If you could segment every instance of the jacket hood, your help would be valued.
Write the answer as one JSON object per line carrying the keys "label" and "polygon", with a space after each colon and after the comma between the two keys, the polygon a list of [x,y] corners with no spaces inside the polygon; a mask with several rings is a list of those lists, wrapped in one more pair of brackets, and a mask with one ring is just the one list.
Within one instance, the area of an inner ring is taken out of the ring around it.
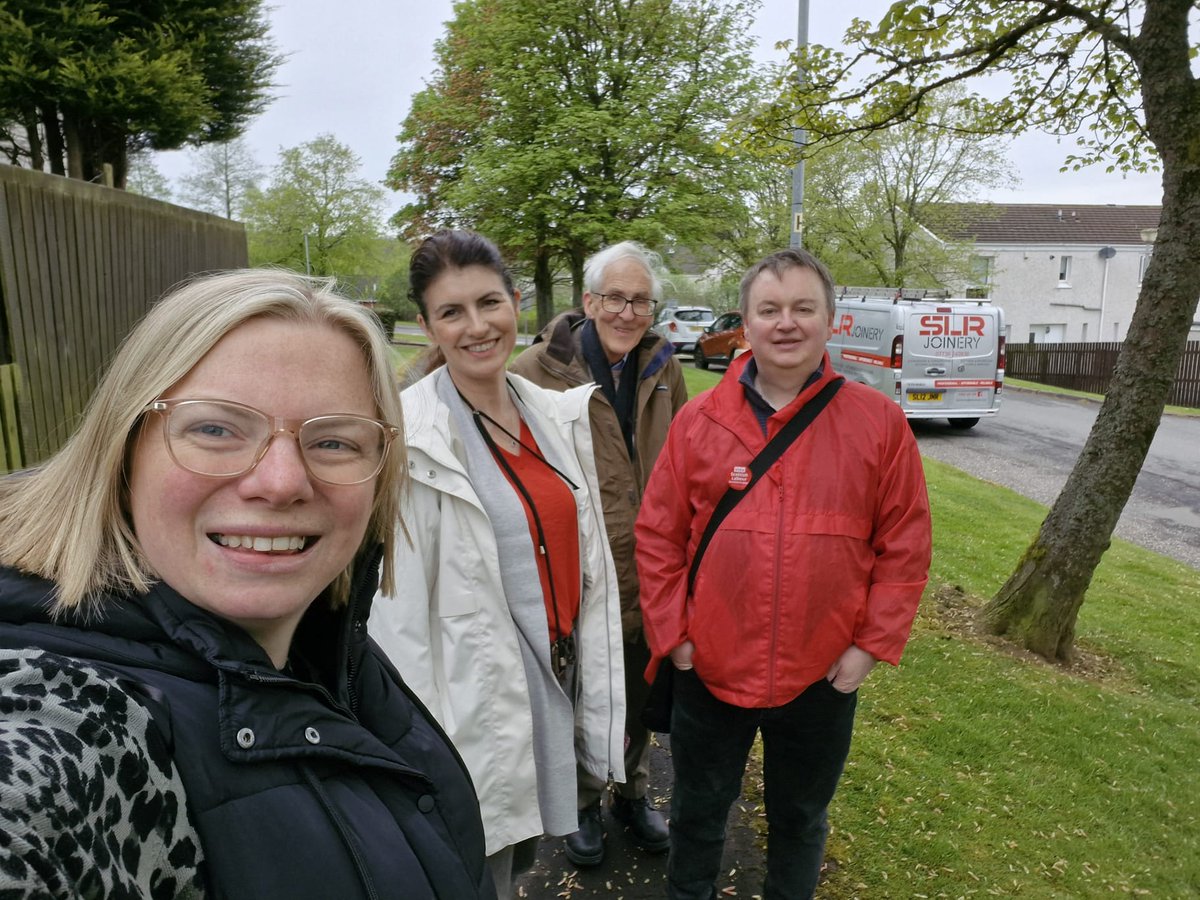
{"label": "jacket hood", "polygon": [[[0,625],[20,625],[36,629],[41,647],[66,655],[99,659],[100,644],[115,662],[142,664],[196,680],[214,680],[216,672],[252,677],[261,676],[280,677],[266,653],[246,631],[194,605],[164,582],[156,582],[145,595],[105,595],[99,602],[55,615],[51,611],[56,586],[46,580],[6,567],[0,568]],[[353,647],[345,637],[353,621],[367,619],[383,549],[375,547],[355,566],[349,608],[332,610],[322,596],[312,603],[300,623],[292,643],[294,657],[303,657],[320,672],[335,673],[336,684],[346,686],[347,652],[361,656],[366,640]],[[342,634],[342,640],[332,640],[333,634]],[[102,635],[104,640],[93,640],[91,635]]]}
{"label": "jacket hood", "polygon": [[[725,423],[733,430],[740,433],[741,429],[736,424],[744,393],[740,380],[753,355],[752,351],[747,351],[732,361],[718,383],[696,399],[704,413],[718,422]],[[796,410],[804,405],[830,381],[840,377],[833,369],[830,357],[827,351],[823,355],[821,366],[823,375],[802,390],[791,403],[775,413],[769,421],[768,428],[771,435],[790,419]]]}

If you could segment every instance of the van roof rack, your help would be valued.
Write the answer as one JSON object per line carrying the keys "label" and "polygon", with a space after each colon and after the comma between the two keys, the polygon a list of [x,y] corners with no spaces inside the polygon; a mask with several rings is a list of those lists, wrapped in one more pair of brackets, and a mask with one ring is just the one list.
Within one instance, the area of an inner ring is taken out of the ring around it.
{"label": "van roof rack", "polygon": [[951,296],[948,290],[940,288],[909,288],[870,286],[838,286],[834,289],[839,299],[850,298],[875,299],[889,299],[895,302],[900,300],[947,299]]}

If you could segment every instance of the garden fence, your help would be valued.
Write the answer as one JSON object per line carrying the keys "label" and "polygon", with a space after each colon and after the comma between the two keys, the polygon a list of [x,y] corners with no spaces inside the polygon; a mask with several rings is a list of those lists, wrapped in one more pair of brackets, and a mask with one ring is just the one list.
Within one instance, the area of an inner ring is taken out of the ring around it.
{"label": "garden fence", "polygon": [[71,432],[108,360],[136,321],[168,288],[197,273],[247,265],[246,233],[242,224],[103,186],[0,164],[0,474],[35,464],[50,456]]}
{"label": "garden fence", "polygon": [[[1034,382],[1098,394],[1105,394],[1122,345],[1118,342],[1095,342],[1091,343],[1061,343],[1007,344],[1006,376]],[[1166,402],[1171,405],[1200,408],[1200,341],[1187,342],[1171,394]]]}

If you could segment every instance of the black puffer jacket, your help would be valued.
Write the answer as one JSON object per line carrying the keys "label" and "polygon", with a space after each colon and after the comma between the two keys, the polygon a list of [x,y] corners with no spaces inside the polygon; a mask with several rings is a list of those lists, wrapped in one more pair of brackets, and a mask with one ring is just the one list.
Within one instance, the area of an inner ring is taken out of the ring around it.
{"label": "black puffer jacket", "polygon": [[[53,622],[46,613],[50,583],[0,567],[0,648],[46,650],[46,658],[109,675],[151,713],[155,736],[161,736],[185,790],[187,812],[200,837],[208,896],[300,900],[304,898],[493,898],[494,891],[484,863],[483,836],[476,798],[466,770],[444,735],[367,635],[366,622],[375,587],[375,564],[360,569],[348,609],[331,612],[321,600],[313,604],[297,631],[290,658],[292,675],[279,672],[247,633],[201,610],[161,583],[144,597],[107,599],[97,620]],[[28,706],[1,705],[3,721],[21,717]],[[94,738],[98,746],[109,740],[101,729]],[[79,828],[105,827],[99,822],[83,822]],[[81,755],[96,754],[85,742]]]}

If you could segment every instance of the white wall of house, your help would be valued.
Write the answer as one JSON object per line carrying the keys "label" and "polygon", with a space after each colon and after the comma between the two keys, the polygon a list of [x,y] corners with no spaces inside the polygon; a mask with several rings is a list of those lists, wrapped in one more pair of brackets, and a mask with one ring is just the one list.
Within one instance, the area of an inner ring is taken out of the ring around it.
{"label": "white wall of house", "polygon": [[[975,253],[988,261],[987,296],[1005,312],[1009,340],[1015,343],[1124,341],[1152,249],[1147,244],[1030,244],[1018,247],[1007,244],[981,244],[976,245]],[[1200,305],[1199,301],[1188,340],[1200,340]],[[1107,258],[1101,255],[1102,246],[1112,246],[1113,254]],[[975,294],[985,285],[976,285]]]}
{"label": "white wall of house", "polygon": [[1087,342],[1124,340],[1131,319],[1150,250],[1148,245],[1106,245],[1113,248],[1109,257],[1101,256],[1102,244],[1066,244],[990,245],[977,243],[975,253],[989,260],[988,296],[1005,311],[1010,342]]}

